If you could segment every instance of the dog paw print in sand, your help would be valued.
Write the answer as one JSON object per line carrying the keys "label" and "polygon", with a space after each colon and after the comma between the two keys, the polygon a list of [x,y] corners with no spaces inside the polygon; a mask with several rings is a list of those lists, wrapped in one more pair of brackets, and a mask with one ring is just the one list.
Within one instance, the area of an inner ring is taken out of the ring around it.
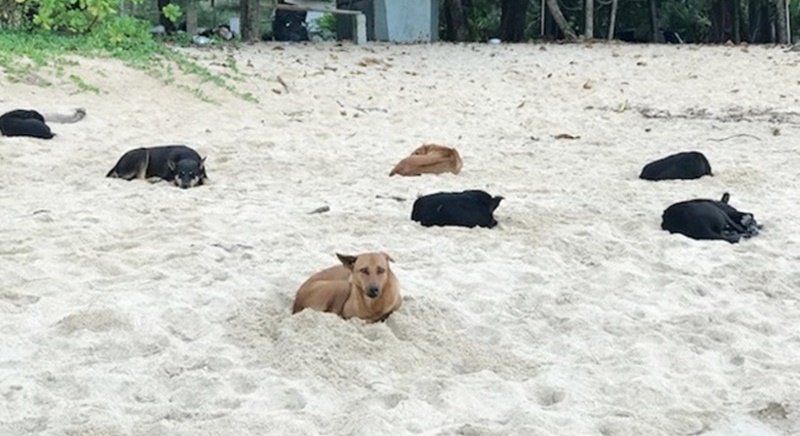
{"label": "dog paw print in sand", "polygon": [[282,395],[281,402],[284,408],[290,410],[300,410],[306,407],[307,402],[304,396],[297,390],[293,388],[288,388]]}
{"label": "dog paw print in sand", "polygon": [[89,311],[79,311],[66,316],[57,322],[56,326],[63,334],[67,335],[80,330],[86,330],[94,332],[104,332],[114,330],[130,330],[132,327],[129,321],[122,315],[111,310],[91,310]]}
{"label": "dog paw print in sand", "polygon": [[396,407],[403,401],[408,399],[408,396],[402,393],[396,392],[398,393],[388,393],[381,396],[380,399],[383,405],[387,409],[391,409]]}
{"label": "dog paw print in sand", "polygon": [[207,334],[211,330],[211,325],[204,321],[200,315],[192,309],[184,308],[177,308],[175,309],[167,309],[162,315],[162,320],[168,331],[173,335],[185,342],[191,342]]}
{"label": "dog paw print in sand", "polygon": [[545,407],[554,405],[559,403],[564,400],[566,395],[565,392],[559,389],[545,386],[537,389],[534,394],[536,400],[540,405]]}

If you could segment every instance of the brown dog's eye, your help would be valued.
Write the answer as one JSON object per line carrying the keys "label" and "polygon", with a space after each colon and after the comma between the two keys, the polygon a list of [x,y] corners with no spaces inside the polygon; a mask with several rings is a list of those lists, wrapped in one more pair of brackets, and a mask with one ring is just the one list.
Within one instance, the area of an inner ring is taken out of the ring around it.
{"label": "brown dog's eye", "polygon": [[362,274],[369,274],[369,272],[368,268],[363,268],[359,270]]}
{"label": "brown dog's eye", "polygon": [[377,273],[380,274],[381,274],[385,273],[385,269],[380,267],[377,268]]}

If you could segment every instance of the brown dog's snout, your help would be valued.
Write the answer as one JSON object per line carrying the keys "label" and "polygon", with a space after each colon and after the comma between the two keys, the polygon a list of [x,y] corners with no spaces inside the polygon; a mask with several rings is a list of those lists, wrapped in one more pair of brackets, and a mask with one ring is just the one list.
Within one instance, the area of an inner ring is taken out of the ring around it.
{"label": "brown dog's snout", "polygon": [[369,285],[366,291],[367,296],[371,298],[376,298],[379,294],[380,290],[378,286],[374,284],[370,284],[372,285]]}

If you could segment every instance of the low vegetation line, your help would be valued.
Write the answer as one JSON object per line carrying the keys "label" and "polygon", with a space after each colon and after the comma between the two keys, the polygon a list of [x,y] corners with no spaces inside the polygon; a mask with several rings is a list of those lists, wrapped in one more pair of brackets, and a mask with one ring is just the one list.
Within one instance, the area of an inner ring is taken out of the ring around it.
{"label": "low vegetation line", "polygon": [[211,103],[217,103],[199,88],[187,83],[186,77],[195,77],[202,83],[210,83],[246,101],[258,102],[252,94],[239,91],[234,83],[243,81],[242,73],[232,68],[224,75],[216,74],[186,55],[177,51],[165,42],[155,39],[150,33],[146,24],[133,20],[126,23],[123,16],[115,25],[97,32],[75,35],[42,30],[0,30],[0,67],[10,81],[28,83],[39,86],[51,86],[51,82],[37,73],[44,72],[67,78],[76,88],[77,92],[103,93],[102,89],[68,69],[80,62],[79,58],[110,58],[120,60],[128,66],[143,71],[167,85],[183,89],[202,100]]}

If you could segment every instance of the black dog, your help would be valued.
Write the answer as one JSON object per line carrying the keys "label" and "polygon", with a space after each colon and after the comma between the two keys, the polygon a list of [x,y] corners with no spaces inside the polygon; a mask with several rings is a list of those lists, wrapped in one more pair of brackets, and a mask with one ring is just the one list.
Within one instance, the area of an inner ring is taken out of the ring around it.
{"label": "black dog", "polygon": [[493,218],[493,212],[504,198],[499,196],[495,197],[481,190],[469,190],[464,192],[436,193],[420,197],[414,202],[411,219],[420,223],[424,226],[444,226],[448,225],[470,227],[478,226],[491,228],[497,225],[497,221]]}
{"label": "black dog", "polygon": [[684,42],[679,33],[673,30],[669,29],[659,29],[662,33],[665,43],[670,44],[683,44]]}
{"label": "black dog", "polygon": [[728,204],[729,194],[725,193],[720,201],[705,199],[697,199],[676,203],[670,206],[663,212],[661,228],[672,233],[679,233],[694,239],[703,240],[721,239],[733,243],[739,242],[742,237],[749,238],[758,234],[762,226],[758,224],[751,213],[740,212]]}
{"label": "black dog", "polygon": [[625,42],[638,43],[642,43],[649,42],[645,38],[637,37],[635,29],[624,29],[622,30],[617,30],[615,33],[615,38]]}
{"label": "black dog", "polygon": [[213,28],[207,29],[197,34],[203,36],[209,38],[216,36],[226,41],[229,41],[235,38],[235,33],[233,32],[228,24],[222,24]]}
{"label": "black dog", "polygon": [[696,179],[706,175],[713,175],[709,163],[703,153],[693,151],[674,154],[648,164],[643,168],[639,178],[647,180],[692,179]]}
{"label": "black dog", "polygon": [[43,115],[33,110],[13,110],[0,116],[0,133],[5,136],[25,136],[46,139],[50,139],[55,136],[45,122],[45,119]]}
{"label": "black dog", "polygon": [[126,180],[131,180],[135,178],[146,178],[156,177],[172,182],[177,186],[185,189],[190,187],[203,185],[207,178],[203,158],[194,150],[186,146],[180,145],[171,145],[130,150],[123,155],[114,167],[108,173],[106,177],[122,178]]}
{"label": "black dog", "polygon": [[276,41],[282,41],[297,42],[309,40],[308,31],[305,22],[307,13],[303,11],[291,11],[276,9],[272,27],[273,31],[273,36]]}

